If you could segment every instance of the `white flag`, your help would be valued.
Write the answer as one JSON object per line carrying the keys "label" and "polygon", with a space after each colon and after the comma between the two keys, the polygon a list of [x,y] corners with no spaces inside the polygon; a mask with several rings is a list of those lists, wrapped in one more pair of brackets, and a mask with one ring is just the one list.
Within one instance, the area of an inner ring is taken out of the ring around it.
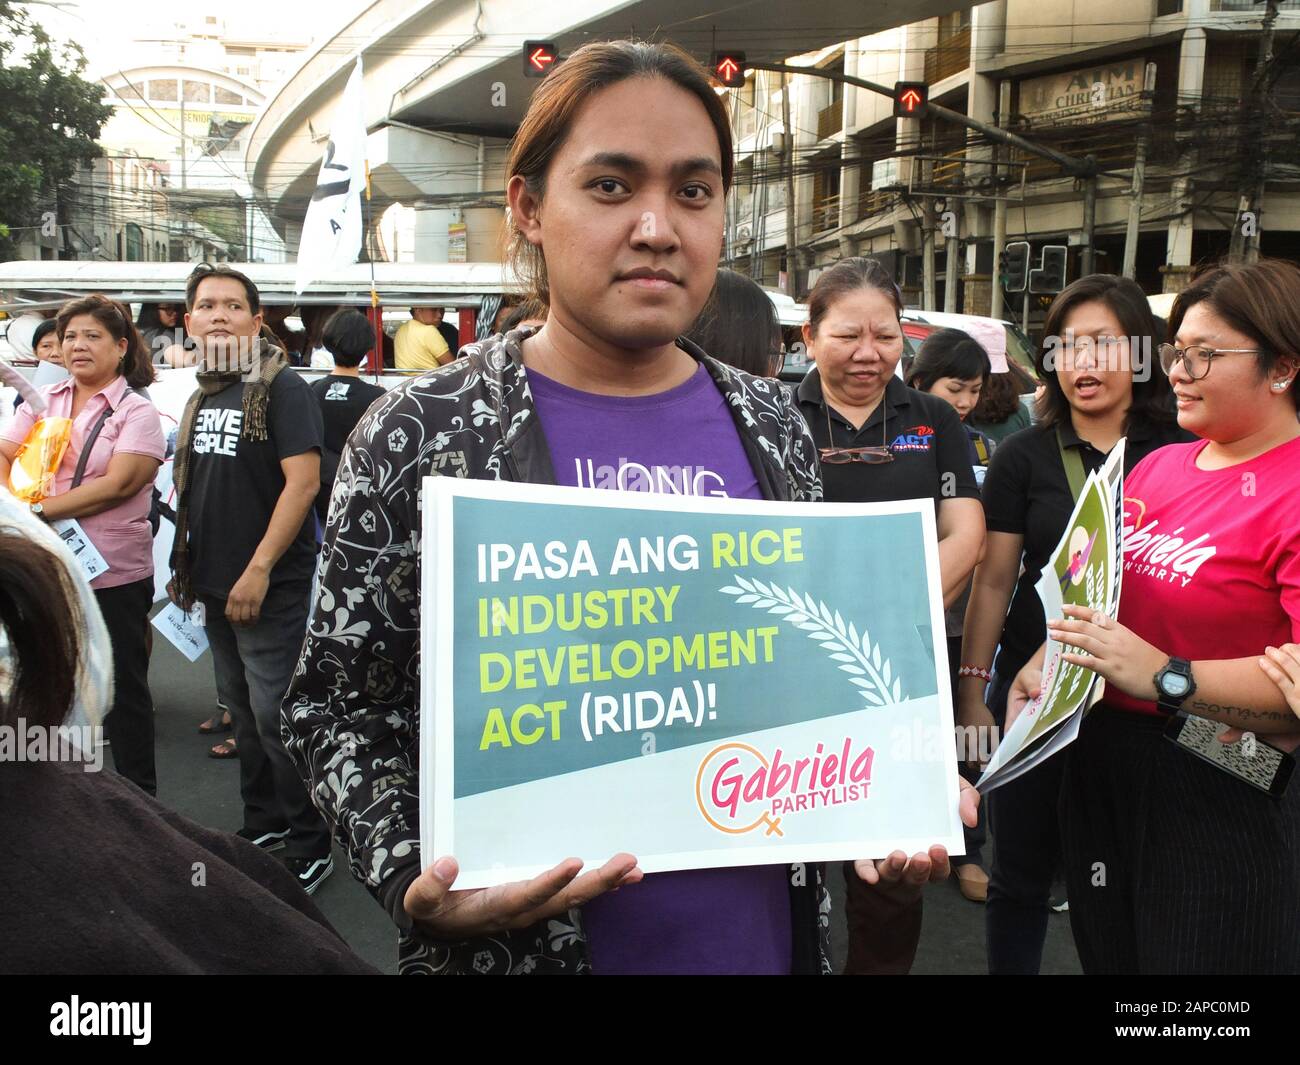
{"label": "white flag", "polygon": [[365,186],[366,130],[363,106],[362,60],[358,57],[333,120],[317,183],[303,226],[298,255],[298,267],[295,293],[300,294],[310,282],[328,270],[354,264],[360,249],[362,234],[362,214],[361,195]]}

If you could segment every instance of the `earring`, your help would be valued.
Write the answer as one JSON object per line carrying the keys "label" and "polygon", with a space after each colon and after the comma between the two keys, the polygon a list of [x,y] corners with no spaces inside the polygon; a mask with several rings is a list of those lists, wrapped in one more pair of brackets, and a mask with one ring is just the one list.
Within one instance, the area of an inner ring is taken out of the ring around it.
{"label": "earring", "polygon": [[1274,390],[1279,391],[1286,389],[1290,383],[1290,379],[1278,382],[1274,382],[1272,386]]}

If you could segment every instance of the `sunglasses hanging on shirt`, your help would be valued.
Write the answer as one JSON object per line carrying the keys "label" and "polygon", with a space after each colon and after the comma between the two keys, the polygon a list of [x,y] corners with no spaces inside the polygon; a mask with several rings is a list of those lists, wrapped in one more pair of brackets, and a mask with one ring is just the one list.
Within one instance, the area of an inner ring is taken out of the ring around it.
{"label": "sunglasses hanging on shirt", "polygon": [[828,428],[828,448],[819,449],[820,462],[832,464],[845,464],[855,462],[861,462],[865,464],[881,464],[894,461],[894,455],[885,442],[887,430],[887,421],[882,410],[882,445],[847,448],[835,447],[833,443],[833,432],[828,403],[824,402]]}

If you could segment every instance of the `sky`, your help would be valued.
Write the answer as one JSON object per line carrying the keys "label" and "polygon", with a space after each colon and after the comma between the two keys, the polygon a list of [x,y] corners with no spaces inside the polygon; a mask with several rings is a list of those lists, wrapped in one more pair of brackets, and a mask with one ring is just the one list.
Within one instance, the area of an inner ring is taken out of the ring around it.
{"label": "sky", "polygon": [[[109,4],[96,0],[70,0],[56,8],[43,3],[19,4],[57,39],[72,39],[81,45],[89,60],[88,73],[94,76],[120,68],[127,53],[131,56],[131,66],[146,59],[130,42],[136,38],[162,37],[170,33],[173,22],[187,18],[197,21],[210,14],[224,18],[231,33],[240,34],[242,27],[257,26],[257,32],[291,41],[332,33],[349,13],[358,12],[368,6],[367,0],[312,0],[309,20],[303,19],[304,6],[267,4],[266,0],[163,0],[114,0]],[[165,11],[165,18],[158,19],[159,10]]]}

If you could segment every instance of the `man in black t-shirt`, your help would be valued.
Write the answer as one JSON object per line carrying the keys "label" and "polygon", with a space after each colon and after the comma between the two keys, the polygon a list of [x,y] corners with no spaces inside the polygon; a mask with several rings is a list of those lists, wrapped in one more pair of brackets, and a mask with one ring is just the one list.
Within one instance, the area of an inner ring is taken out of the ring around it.
{"label": "man in black t-shirt", "polygon": [[330,495],[343,449],[352,430],[371,404],[386,392],[383,388],[360,381],[359,364],[373,346],[374,336],[371,324],[364,314],[354,309],[344,309],[335,313],[326,324],[322,342],[334,359],[335,369],[330,375],[314,381],[310,387],[320,404],[324,427],[324,447],[321,458],[320,490],[314,505],[322,530],[327,520]]}
{"label": "man in black t-shirt", "polygon": [[241,772],[244,824],[239,834],[268,850],[285,847],[285,863],[309,893],[333,870],[329,834],[282,742],[279,711],[304,639],[315,563],[315,519],[311,509],[319,488],[323,430],[319,404],[278,349],[257,346],[261,320],[259,292],[247,277],[227,267],[197,267],[187,285],[186,326],[203,350],[190,432],[177,446],[188,451],[178,508],[185,511],[186,550],[173,557],[175,588],[189,588],[203,606],[220,702],[230,709]]}

